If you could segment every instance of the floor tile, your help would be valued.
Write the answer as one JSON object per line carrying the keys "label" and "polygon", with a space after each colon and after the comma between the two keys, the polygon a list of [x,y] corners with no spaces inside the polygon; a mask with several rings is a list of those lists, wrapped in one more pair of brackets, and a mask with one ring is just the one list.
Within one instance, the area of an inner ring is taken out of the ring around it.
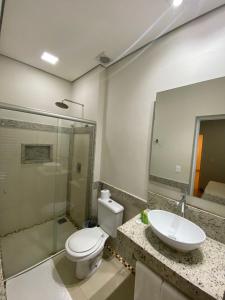
{"label": "floor tile", "polygon": [[77,280],[75,277],[74,264],[65,257],[65,252],[53,258],[56,269],[63,282],[67,288],[73,300],[81,299],[82,300],[104,300],[109,298],[107,297],[112,297],[111,300],[117,299],[113,298],[113,294],[119,287],[119,290],[115,297],[119,297],[119,295],[123,293],[123,295],[127,293],[127,291],[122,291],[123,289],[122,284],[125,284],[125,288],[129,287],[130,291],[128,292],[128,296],[125,300],[133,300],[133,294],[134,284],[133,275],[115,258],[103,259],[102,263],[100,267],[91,277],[84,280]]}
{"label": "floor tile", "polygon": [[75,279],[74,264],[66,258],[65,251],[36,267],[14,278],[7,280],[6,288],[7,292],[7,300],[73,300],[127,300],[133,300],[134,281],[134,277],[115,257],[104,258],[100,267],[91,277],[84,280]]}
{"label": "floor tile", "polygon": [[50,259],[44,263],[25,273],[7,281],[6,286],[7,300],[43,300],[72,300],[72,299],[69,293],[62,282],[62,281],[55,268],[53,261]]}

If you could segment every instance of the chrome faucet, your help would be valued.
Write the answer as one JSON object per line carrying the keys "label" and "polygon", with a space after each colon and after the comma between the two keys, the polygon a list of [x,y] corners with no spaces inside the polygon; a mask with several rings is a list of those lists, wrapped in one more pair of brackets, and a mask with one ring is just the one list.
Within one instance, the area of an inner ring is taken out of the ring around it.
{"label": "chrome faucet", "polygon": [[186,200],[187,195],[185,191],[184,195],[183,193],[182,196],[180,200],[178,201],[177,206],[179,208],[181,208],[181,216],[184,217],[185,217]]}

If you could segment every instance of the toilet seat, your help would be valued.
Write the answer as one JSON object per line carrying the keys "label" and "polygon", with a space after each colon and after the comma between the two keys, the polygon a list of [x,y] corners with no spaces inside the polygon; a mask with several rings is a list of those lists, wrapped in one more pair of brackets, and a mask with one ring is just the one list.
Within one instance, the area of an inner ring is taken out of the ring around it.
{"label": "toilet seat", "polygon": [[93,256],[102,251],[105,241],[108,237],[108,233],[107,235],[100,227],[95,227],[93,228],[86,228],[78,231],[71,235],[67,240],[65,246],[67,254],[71,257],[73,261],[89,259],[91,255],[92,256]]}

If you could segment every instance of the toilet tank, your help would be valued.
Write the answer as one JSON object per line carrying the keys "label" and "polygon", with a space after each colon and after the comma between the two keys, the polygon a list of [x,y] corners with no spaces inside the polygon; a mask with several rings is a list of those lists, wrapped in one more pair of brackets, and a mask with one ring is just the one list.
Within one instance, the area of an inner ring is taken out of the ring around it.
{"label": "toilet tank", "polygon": [[98,223],[103,230],[112,237],[116,239],[117,233],[117,229],[122,223],[124,207],[119,204],[113,200],[111,199],[103,199],[99,198],[98,201]]}

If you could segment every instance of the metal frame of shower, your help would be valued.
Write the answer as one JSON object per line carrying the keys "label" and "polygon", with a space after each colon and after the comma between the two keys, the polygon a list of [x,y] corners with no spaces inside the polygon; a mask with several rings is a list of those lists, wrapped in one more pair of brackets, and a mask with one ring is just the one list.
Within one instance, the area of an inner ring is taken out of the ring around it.
{"label": "metal frame of shower", "polygon": [[[24,107],[11,104],[3,103],[5,102],[0,102],[0,109],[4,109],[6,110],[32,114],[43,116],[50,117],[57,119],[61,119],[90,125],[94,126],[91,128],[93,128],[91,140],[91,146],[89,150],[89,155],[91,155],[92,156],[91,165],[89,169],[87,181],[87,199],[90,199],[87,202],[88,209],[87,210],[87,215],[90,214],[91,203],[92,195],[93,169],[94,170],[95,143],[96,123],[96,121],[80,118],[51,113],[50,112],[32,108],[28,107]],[[34,265],[8,278],[3,280],[4,284],[8,280],[18,276],[32,269],[48,260],[64,251],[64,249],[60,251],[59,251],[53,255],[50,256],[41,261]]]}
{"label": "metal frame of shower", "polygon": [[54,118],[68,120],[83,123],[92,125],[96,126],[96,121],[80,118],[67,116],[58,114],[52,113],[45,111],[37,109],[27,107],[18,106],[10,104],[4,103],[5,102],[0,102],[0,109],[4,109],[9,110],[21,112],[28,113],[45,116],[52,117]]}

